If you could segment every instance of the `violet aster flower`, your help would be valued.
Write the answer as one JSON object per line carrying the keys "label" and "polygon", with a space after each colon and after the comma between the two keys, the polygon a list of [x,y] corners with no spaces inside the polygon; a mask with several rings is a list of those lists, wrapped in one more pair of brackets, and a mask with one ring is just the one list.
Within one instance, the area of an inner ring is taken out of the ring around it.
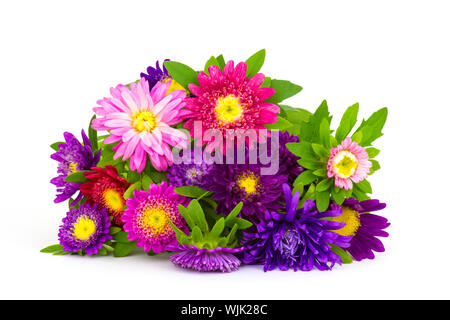
{"label": "violet aster flower", "polygon": [[92,206],[88,204],[84,204],[78,209],[71,209],[63,220],[63,225],[60,226],[59,235],[59,239],[60,243],[63,247],[64,251],[78,252],[80,250],[84,250],[87,255],[98,254],[99,249],[101,249],[105,241],[113,239],[109,232],[109,228],[111,224],[107,213],[105,209],[99,209],[96,205]]}
{"label": "violet aster flower", "polygon": [[386,218],[370,213],[369,212],[381,210],[385,208],[386,204],[374,199],[359,202],[351,197],[343,202],[342,207],[343,214],[331,220],[345,223],[344,227],[333,232],[346,236],[352,235],[353,237],[348,248],[344,249],[352,255],[355,260],[360,261],[364,259],[374,259],[375,256],[373,252],[384,252],[385,250],[382,242],[376,237],[388,237],[389,234],[383,230],[389,226],[390,224]]}
{"label": "violet aster flower", "polygon": [[[183,186],[193,186],[204,187],[209,184],[208,176],[214,165],[215,164],[209,164],[203,161],[203,160],[198,164],[194,162],[194,151],[191,151],[191,155],[188,163],[184,163],[176,164],[169,168],[167,175],[171,185],[178,187]],[[179,157],[183,156],[182,152]]]}
{"label": "violet aster flower", "polygon": [[[57,177],[52,179],[50,182],[56,186],[59,193],[54,201],[56,203],[65,201],[73,196],[79,189],[81,184],[79,183],[66,182],[65,178],[69,175],[77,171],[88,170],[97,164],[100,158],[100,151],[94,155],[93,154],[91,144],[83,129],[81,133],[82,134],[83,144],[78,141],[73,134],[66,132],[64,133],[65,143],[60,143],[58,146],[59,150],[50,156],[51,158],[59,162],[57,171],[58,175]],[[79,194],[73,203],[74,206],[81,198],[81,194]]]}
{"label": "violet aster flower", "polygon": [[272,175],[261,175],[261,165],[253,164],[225,164],[215,166],[211,171],[209,177],[211,182],[207,189],[214,192],[212,199],[218,202],[217,213],[222,214],[229,213],[241,200],[244,204],[240,215],[244,218],[254,223],[259,222],[264,216],[265,210],[279,210],[282,206],[278,203],[282,194],[282,184],[287,182],[287,176],[278,174]]}
{"label": "violet aster flower", "polygon": [[203,272],[208,271],[213,271],[230,272],[238,270],[241,262],[234,254],[243,250],[243,248],[225,248],[219,247],[212,249],[198,248],[192,245],[184,245],[171,248],[172,251],[179,251],[170,257],[170,259],[173,263],[182,267],[183,268],[188,268]]}
{"label": "violet aster flower", "polygon": [[280,213],[273,211],[266,211],[265,220],[259,223],[255,233],[244,233],[244,243],[247,247],[244,253],[243,262],[249,264],[264,264],[264,271],[270,271],[277,267],[283,271],[291,269],[305,271],[310,271],[315,267],[320,270],[331,270],[336,263],[341,264],[341,258],[331,250],[331,243],[346,249],[350,244],[351,236],[343,236],[331,231],[343,227],[342,223],[322,219],[341,215],[342,210],[332,210],[319,213],[313,200],[307,200],[302,209],[297,209],[300,192],[296,192],[293,197],[291,190],[288,185],[284,183],[283,187],[286,203],[286,213]]}
{"label": "violet aster flower", "polygon": [[[145,78],[147,80],[148,84],[150,90],[159,82],[165,83],[170,81],[171,84],[168,90],[167,94],[177,90],[183,90],[187,94],[189,93],[178,83],[170,76],[163,62],[163,66],[162,70],[159,64],[159,61],[156,62],[156,67],[149,66],[147,69],[147,73],[140,73],[141,78]],[[170,59],[166,59],[163,61],[170,61]]]}

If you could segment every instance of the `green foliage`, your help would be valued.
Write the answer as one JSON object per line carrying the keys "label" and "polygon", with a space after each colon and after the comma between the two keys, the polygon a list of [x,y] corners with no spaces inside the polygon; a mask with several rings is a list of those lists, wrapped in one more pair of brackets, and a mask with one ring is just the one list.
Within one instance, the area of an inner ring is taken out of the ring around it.
{"label": "green foliage", "polygon": [[339,126],[336,131],[336,139],[338,143],[339,143],[346,138],[355,125],[357,121],[357,117],[359,108],[359,104],[357,103],[347,108],[342,118]]}
{"label": "green foliage", "polygon": [[343,264],[351,264],[353,261],[352,257],[344,250],[338,246],[331,244],[331,250],[341,258]]}
{"label": "green foliage", "polygon": [[98,149],[98,140],[97,131],[92,128],[92,123],[93,121],[96,117],[96,115],[95,115],[91,118],[88,131],[88,137],[90,141],[92,146],[92,150],[94,154],[97,153]]}
{"label": "green foliage", "polygon": [[137,181],[128,188],[125,192],[123,196],[125,200],[132,197],[133,195],[134,190],[140,190],[141,188],[141,182],[139,181]]}
{"label": "green foliage", "polygon": [[274,130],[285,131],[292,127],[293,125],[293,124],[284,118],[278,115],[278,119],[277,122],[271,124],[267,124],[265,125],[268,130]]}
{"label": "green foliage", "polygon": [[56,245],[51,245],[40,250],[40,252],[45,253],[53,253],[59,251],[63,249],[63,246],[59,244],[54,244]]}
{"label": "green foliage", "polygon": [[66,182],[81,183],[83,183],[89,181],[84,175],[84,173],[87,171],[77,171],[67,176],[65,179]]}
{"label": "green foliage", "polygon": [[195,70],[188,66],[179,62],[173,61],[164,61],[164,65],[171,77],[183,87],[187,89],[189,84],[198,84],[197,72]]}
{"label": "green foliage", "polygon": [[196,186],[181,186],[183,187],[178,187],[174,189],[175,192],[181,195],[191,198],[195,198],[197,199],[202,198],[211,193],[212,192],[207,191]]}
{"label": "green foliage", "polygon": [[219,246],[224,246],[233,247],[239,244],[237,231],[245,229],[251,226],[251,223],[243,219],[237,217],[241,210],[243,205],[241,201],[226,217],[220,216],[214,221],[210,229],[203,210],[199,203],[196,199],[192,199],[188,207],[180,205],[178,207],[180,213],[186,221],[191,232],[189,236],[178,228],[170,221],[171,225],[175,232],[179,243],[183,245],[184,244],[193,245],[199,248],[213,249]]}
{"label": "green foliage", "polygon": [[276,90],[275,94],[268,99],[267,98],[267,102],[278,104],[286,99],[295,95],[301,91],[302,87],[291,82],[286,80],[281,80],[273,79],[272,78],[270,87],[275,89]]}
{"label": "green foliage", "polygon": [[56,142],[50,145],[51,148],[56,151],[59,151],[59,149],[58,145],[66,142],[57,141],[59,142]]}
{"label": "green foliage", "polygon": [[246,60],[247,68],[246,77],[250,78],[257,74],[263,65],[264,64],[266,52],[264,48],[254,54],[249,58]]}
{"label": "green foliage", "polygon": [[218,62],[216,57],[212,56],[211,56],[206,63],[204,68],[204,72],[209,75],[209,70],[208,70],[211,65],[215,65],[215,66],[219,67],[219,62]]}
{"label": "green foliage", "polygon": [[382,108],[371,115],[367,120],[363,120],[359,128],[354,133],[361,133],[362,137],[360,140],[359,144],[364,147],[366,146],[370,146],[373,141],[374,141],[383,135],[382,130],[385,124],[387,117],[388,112],[386,108]]}
{"label": "green foliage", "polygon": [[219,68],[223,71],[225,65],[225,61],[223,55],[220,55],[216,57],[216,59],[218,63]]}

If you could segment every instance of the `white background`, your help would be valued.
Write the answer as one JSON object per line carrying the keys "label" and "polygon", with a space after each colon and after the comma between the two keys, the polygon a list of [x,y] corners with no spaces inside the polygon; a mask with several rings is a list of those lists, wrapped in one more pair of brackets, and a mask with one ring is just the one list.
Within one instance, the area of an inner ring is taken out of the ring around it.
{"label": "white background", "polygon": [[[0,191],[1,203],[0,234],[0,298],[163,298],[244,299],[355,298],[450,298],[449,248],[448,244],[450,220],[449,199],[449,160],[450,8],[448,1],[233,1],[2,1],[0,7],[0,110],[1,156]],[[48,182],[56,173],[56,163],[49,159],[51,152],[48,144],[61,139],[64,130],[79,134],[82,127],[86,128],[97,100],[107,95],[110,86],[134,81],[145,68],[159,59],[170,58],[200,69],[212,54],[240,61],[262,48],[267,48],[266,63],[262,71],[272,77],[290,80],[303,86],[304,90],[287,103],[312,110],[327,98],[336,126],[346,106],[359,102],[363,117],[384,106],[390,107],[384,136],[374,144],[383,151],[379,156],[382,167],[371,179],[375,197],[389,204],[383,213],[392,223],[389,239],[384,240],[387,251],[375,259],[335,268],[332,272],[262,272],[260,267],[243,267],[233,274],[202,274],[176,269],[165,256],[151,257],[139,254],[128,258],[59,256],[38,253],[42,247],[56,243],[58,227],[66,211],[66,204],[52,205],[56,188]]]}

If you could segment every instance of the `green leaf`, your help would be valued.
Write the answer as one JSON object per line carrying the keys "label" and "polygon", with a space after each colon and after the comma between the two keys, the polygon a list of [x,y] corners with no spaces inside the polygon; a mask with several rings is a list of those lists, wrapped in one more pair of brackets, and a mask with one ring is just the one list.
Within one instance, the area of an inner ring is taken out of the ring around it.
{"label": "green leaf", "polygon": [[359,189],[365,193],[372,193],[372,188],[369,181],[367,180],[362,180],[364,181],[360,181],[357,185]]}
{"label": "green leaf", "polygon": [[368,154],[369,158],[373,158],[377,156],[380,152],[380,150],[372,147],[368,148],[366,148],[366,150]]}
{"label": "green leaf", "polygon": [[316,199],[317,209],[321,212],[325,211],[328,209],[330,201],[330,192],[326,191],[322,192],[317,192],[316,190]]}
{"label": "green leaf", "polygon": [[136,171],[129,171],[127,175],[127,181],[131,183],[135,183],[141,180],[141,178],[140,174]]}
{"label": "green leaf", "polygon": [[234,237],[238,229],[238,225],[236,224],[234,224],[230,232],[226,238],[227,240],[226,245],[230,245],[234,240]]}
{"label": "green leaf", "polygon": [[141,187],[141,182],[139,181],[137,181],[128,188],[125,192],[123,196],[125,200],[132,197],[133,195],[134,190],[139,190]]}
{"label": "green leaf", "polygon": [[291,152],[295,155],[301,157],[302,159],[306,159],[315,161],[316,157],[314,152],[310,143],[306,141],[302,141],[298,143],[287,143],[286,146],[290,152]]}
{"label": "green leaf", "polygon": [[191,230],[195,227],[196,224],[194,220],[190,215],[187,210],[183,205],[179,204],[178,207],[179,212],[181,215],[186,221],[188,225]]}
{"label": "green leaf", "polygon": [[332,185],[334,180],[329,178],[330,179],[327,179],[323,180],[317,184],[316,189],[317,192],[320,192],[328,190]]}
{"label": "green leaf", "polygon": [[331,250],[341,258],[343,264],[351,264],[353,261],[352,257],[344,250],[341,248],[333,244],[331,244]]}
{"label": "green leaf", "polygon": [[277,122],[271,124],[267,124],[265,125],[268,130],[277,130],[284,131],[288,129],[294,125],[287,120],[278,115],[278,119]]}
{"label": "green leaf", "polygon": [[211,65],[215,65],[215,66],[219,67],[219,64],[217,60],[214,56],[211,56],[209,60],[206,63],[204,68],[204,72],[209,75],[209,68]]}
{"label": "green leaf", "polygon": [[301,137],[300,141],[320,142],[319,132],[321,123],[324,118],[330,123],[331,123],[332,118],[329,114],[327,102],[325,99],[316,110],[313,115],[311,115],[308,122],[304,123],[300,126],[300,132],[299,136]]}
{"label": "green leaf", "polygon": [[373,141],[377,139],[383,135],[382,130],[385,124],[387,117],[388,112],[387,108],[382,108],[371,115],[368,120],[363,120],[360,126],[355,132],[362,132],[362,138],[359,144],[364,147],[365,146],[369,146]]}
{"label": "green leaf", "polygon": [[314,170],[313,173],[315,175],[321,177],[327,177],[328,170],[326,169],[316,169],[318,170]]}
{"label": "green leaf", "polygon": [[84,175],[84,173],[87,171],[77,171],[67,176],[65,179],[66,182],[81,183],[83,183],[89,181]]}
{"label": "green leaf", "polygon": [[359,109],[359,104],[357,103],[347,108],[342,118],[339,126],[336,131],[336,138],[338,143],[345,139],[353,128],[357,121],[357,117]]}
{"label": "green leaf", "polygon": [[249,58],[246,60],[247,68],[246,76],[249,78],[253,77],[256,73],[257,74],[263,65],[265,60],[265,56],[266,54],[265,49],[262,49],[254,54]]}
{"label": "green leaf", "polygon": [[322,119],[319,130],[319,135],[321,144],[326,148],[329,149],[330,147],[330,124],[326,118]]}
{"label": "green leaf", "polygon": [[306,200],[313,200],[315,196],[315,185],[313,184],[311,184],[308,189],[306,193],[304,195],[302,199],[299,203],[299,208],[303,207],[304,204]]}
{"label": "green leaf", "polygon": [[199,243],[203,241],[203,236],[202,232],[198,226],[194,226],[194,228],[192,230],[192,239],[194,242]]}
{"label": "green leaf", "polygon": [[370,173],[369,173],[370,175],[374,173],[376,171],[380,169],[380,165],[378,161],[373,159],[369,161],[373,162],[372,163],[372,167],[370,169]]}
{"label": "green leaf", "polygon": [[251,227],[253,224],[250,222],[244,219],[240,218],[236,218],[235,222],[238,226],[239,229],[245,229]]}
{"label": "green leaf", "polygon": [[320,157],[327,157],[327,159],[330,155],[329,149],[327,149],[322,145],[314,143],[310,145],[312,146],[312,148],[314,152],[314,153]]}
{"label": "green leaf", "polygon": [[291,81],[272,79],[271,82],[271,87],[275,89],[276,90],[275,94],[268,99],[267,102],[274,103],[276,104],[281,102],[286,99],[295,95],[301,91],[302,87],[290,82]]}
{"label": "green leaf", "polygon": [[113,252],[114,250],[114,248],[106,244],[103,244],[103,248],[104,248],[109,252]]}
{"label": "green leaf", "polygon": [[128,256],[136,247],[136,243],[134,242],[130,242],[132,243],[117,243],[114,249],[114,257],[123,257]]}
{"label": "green leaf", "polygon": [[197,226],[203,231],[201,232],[207,233],[209,230],[207,222],[205,218],[204,212],[199,203],[196,199],[192,199],[187,209],[189,214],[192,218]]}
{"label": "green leaf", "polygon": [[370,199],[365,192],[360,189],[357,184],[354,184],[352,190],[352,196],[357,199],[355,200],[362,201],[368,200]]}
{"label": "green leaf", "polygon": [[58,141],[60,142],[56,142],[50,145],[51,148],[56,151],[59,151],[59,149],[58,145],[64,143],[66,142],[64,142]]}
{"label": "green leaf", "polygon": [[209,191],[207,191],[196,186],[181,186],[183,187],[178,187],[174,189],[175,192],[183,196],[185,196],[191,198],[198,198],[208,192]]}
{"label": "green leaf", "polygon": [[271,84],[271,78],[269,77],[265,77],[264,81],[263,82],[260,87],[262,88],[266,87],[269,88]]}
{"label": "green leaf", "polygon": [[293,124],[299,125],[303,122],[307,122],[310,118],[312,113],[307,110],[300,108],[295,108],[285,105],[280,105],[281,111],[283,112],[284,116],[287,120]]}
{"label": "green leaf", "polygon": [[103,246],[100,250],[99,248],[98,254],[104,256],[105,256],[109,253],[108,252]]}
{"label": "green leaf", "polygon": [[121,231],[113,235],[113,239],[117,242],[122,243],[128,243],[132,242],[127,238],[127,232],[123,231]]}
{"label": "green leaf", "polygon": [[40,250],[40,252],[45,253],[53,253],[58,251],[63,250],[63,246],[59,244],[54,244],[56,245],[51,245]]}
{"label": "green leaf", "polygon": [[222,217],[216,222],[209,234],[212,238],[216,238],[220,236],[222,233],[225,227],[225,218]]}
{"label": "green leaf", "polygon": [[310,184],[317,179],[317,176],[313,174],[314,173],[310,170],[307,170],[300,174],[296,179],[293,184],[294,186],[300,183],[304,185],[308,185]]}
{"label": "green leaf", "polygon": [[178,241],[181,245],[190,243],[189,237],[181,230],[169,219],[169,222],[171,226],[176,234],[176,237]]}
{"label": "green leaf", "polygon": [[331,194],[332,198],[336,203],[340,205],[344,202],[345,198],[345,194],[343,190],[343,189],[337,187],[333,187],[332,190]]}
{"label": "green leaf", "polygon": [[142,182],[141,184],[142,190],[147,191],[148,191],[150,186],[153,182],[151,178],[148,175],[144,174],[142,178]]}
{"label": "green leaf", "polygon": [[231,227],[235,221],[234,221],[240,212],[243,206],[243,202],[239,202],[231,212],[226,216],[225,220],[225,224],[227,227]]}
{"label": "green leaf", "polygon": [[123,230],[119,227],[113,226],[109,228],[109,233],[110,235],[114,235],[122,231]]}
{"label": "green leaf", "polygon": [[216,59],[218,63],[219,68],[223,71],[225,64],[226,64],[224,59],[223,55],[220,55],[216,57]]}
{"label": "green leaf", "polygon": [[352,141],[357,142],[359,144],[360,144],[363,138],[363,134],[362,131],[357,131],[359,132],[355,132],[352,136],[352,138],[351,136]]}
{"label": "green leaf", "polygon": [[164,64],[168,72],[176,82],[178,82],[183,88],[188,89],[188,84],[198,84],[197,72],[190,67],[186,65],[179,62],[173,61],[165,61]]}
{"label": "green leaf", "polygon": [[298,162],[300,165],[307,169],[310,169],[314,170],[319,169],[323,167],[323,163],[319,162],[315,160],[311,160],[302,158]]}
{"label": "green leaf", "polygon": [[88,136],[92,146],[92,150],[94,154],[97,153],[98,149],[98,144],[97,131],[92,128],[92,123],[93,121],[96,117],[96,115],[95,115],[91,118],[88,130]]}

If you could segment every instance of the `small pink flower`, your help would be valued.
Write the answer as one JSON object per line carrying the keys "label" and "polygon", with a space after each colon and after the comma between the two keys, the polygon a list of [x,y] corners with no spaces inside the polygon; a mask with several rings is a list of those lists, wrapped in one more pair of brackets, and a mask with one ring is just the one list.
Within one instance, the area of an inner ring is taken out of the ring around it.
{"label": "small pink flower", "polygon": [[335,185],[340,188],[344,188],[346,190],[352,189],[353,185],[352,182],[357,183],[367,178],[369,172],[372,164],[369,160],[368,154],[366,150],[348,137],[339,145],[330,150],[331,155],[330,155],[327,166],[328,172],[328,177],[335,177]]}
{"label": "small pink flower", "polygon": [[[249,79],[246,75],[247,65],[243,61],[235,66],[233,61],[229,61],[225,66],[223,71],[213,65],[208,68],[209,76],[202,71],[198,76],[199,87],[193,84],[189,84],[189,90],[196,96],[193,98],[188,98],[186,108],[190,111],[189,118],[184,125],[185,128],[191,131],[191,137],[199,137],[199,134],[194,135],[194,122],[201,121],[202,127],[202,137],[204,132],[209,129],[218,129],[225,138],[226,130],[232,129],[236,130],[257,129],[265,129],[265,124],[270,124],[277,121],[277,115],[280,111],[279,106],[265,101],[272,96],[276,91],[272,88],[259,88],[266,77],[260,72]],[[211,141],[207,143],[208,150],[214,150],[218,147],[216,141]],[[256,138],[250,138],[252,141]]]}
{"label": "small pink flower", "polygon": [[96,130],[103,130],[111,132],[111,136],[104,140],[105,145],[120,141],[112,150],[116,151],[114,159],[122,157],[124,161],[130,158],[130,169],[142,172],[146,165],[148,155],[152,164],[157,170],[164,171],[174,162],[170,146],[186,147],[187,137],[183,132],[171,127],[181,122],[186,115],[186,111],[181,109],[186,105],[184,101],[186,96],[185,91],[179,90],[167,93],[172,82],[157,83],[150,92],[147,81],[143,78],[137,83],[132,83],[129,90],[128,86],[120,85],[110,90],[112,97],[97,101],[100,106],[93,109],[98,119],[94,119],[92,127]]}

